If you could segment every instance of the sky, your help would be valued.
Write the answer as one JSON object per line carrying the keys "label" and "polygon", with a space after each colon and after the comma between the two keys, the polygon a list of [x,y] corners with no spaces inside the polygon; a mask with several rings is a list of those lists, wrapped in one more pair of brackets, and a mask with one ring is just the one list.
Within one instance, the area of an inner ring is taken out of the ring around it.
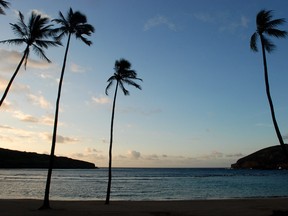
{"label": "sky", "polygon": [[[75,11],[78,10],[87,16],[88,23],[94,26],[95,32],[89,38],[93,43],[90,47],[72,37],[61,96],[57,142],[55,154],[92,162],[98,167],[107,167],[110,133],[110,124],[114,85],[109,95],[105,95],[107,80],[114,72],[114,61],[124,58],[131,62],[132,68],[137,71],[138,77],[143,79],[142,90],[127,86],[131,96],[123,96],[122,91],[118,92],[114,125],[113,167],[228,167],[242,157],[266,147],[279,144],[273,127],[264,84],[262,54],[250,51],[249,41],[256,28],[255,17],[261,9],[273,10],[273,18],[288,18],[288,2],[283,0],[253,0],[243,4],[243,0],[147,0],[143,1],[127,0],[11,0],[10,9],[6,9],[6,15],[0,15],[1,32],[0,40],[15,38],[9,23],[16,23],[18,10],[22,12],[27,20],[33,10],[52,19],[58,18],[59,11],[66,15],[70,7]],[[44,50],[52,63],[46,63],[36,55],[31,54],[26,70],[22,67],[0,111],[0,147],[16,150],[50,154],[56,98],[67,37],[62,40],[63,46]],[[288,137],[288,60],[288,39],[272,39],[277,48],[273,53],[267,55],[271,92],[280,129],[284,137]],[[23,54],[24,46],[19,46],[0,44],[0,90],[2,94]],[[288,30],[286,23],[279,29]]]}

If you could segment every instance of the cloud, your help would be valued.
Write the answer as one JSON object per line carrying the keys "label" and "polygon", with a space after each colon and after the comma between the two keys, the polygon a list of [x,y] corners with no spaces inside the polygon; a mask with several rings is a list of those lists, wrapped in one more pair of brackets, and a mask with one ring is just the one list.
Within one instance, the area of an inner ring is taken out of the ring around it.
{"label": "cloud", "polygon": [[222,31],[233,33],[244,28],[248,28],[249,20],[246,16],[243,15],[236,17],[228,12],[210,12],[212,13],[206,12],[198,12],[193,14],[194,18],[202,22],[210,24],[217,25],[220,32],[224,32]]}
{"label": "cloud", "polygon": [[[24,122],[35,123],[42,125],[50,125],[48,126],[54,125],[54,115],[52,114],[44,115],[40,117],[33,116],[29,114],[26,114],[19,110],[6,110],[11,113],[12,113],[12,116],[17,119]],[[58,125],[63,125],[63,123],[59,122],[58,121]]]}
{"label": "cloud", "polygon": [[[10,72],[10,74],[12,70],[14,72],[21,59],[24,53],[12,50],[0,49],[0,57],[1,55],[0,63],[0,67],[2,71]],[[34,60],[30,58],[28,58],[27,67],[33,68],[36,69],[49,69],[53,64],[47,62],[43,60]]]}
{"label": "cloud", "polygon": [[6,99],[5,100],[1,106],[1,110],[2,109],[6,111],[12,110],[12,106],[10,102]]}
{"label": "cloud", "polygon": [[14,117],[19,120],[24,122],[37,123],[39,122],[39,119],[33,116],[28,114],[24,114],[23,112],[19,111],[14,111],[13,114]]}
{"label": "cloud", "polygon": [[141,153],[133,150],[134,151],[128,151],[127,155],[128,155],[129,158],[135,159],[139,159],[141,157]]}
{"label": "cloud", "polygon": [[[20,84],[16,82],[13,82],[11,88],[10,86],[9,92],[12,91],[15,93],[26,93],[30,91],[30,87],[27,85]],[[4,92],[7,86],[10,79],[10,77],[5,78],[5,77],[0,75],[0,91],[3,92]]]}
{"label": "cloud", "polygon": [[234,154],[227,154],[226,157],[239,158],[243,157],[245,156],[241,153],[236,153]]}
{"label": "cloud", "polygon": [[46,18],[51,19],[51,16],[42,11],[41,11],[37,9],[32,9],[32,11],[31,9],[27,15],[27,16],[31,16],[29,15],[33,12],[37,14],[39,14],[43,17]]}
{"label": "cloud", "polygon": [[[74,143],[80,141],[76,138],[70,137],[65,137],[61,135],[57,135],[56,140],[57,143],[65,144],[68,143]],[[52,134],[44,134],[45,139],[48,140],[52,140]]]}
{"label": "cloud", "polygon": [[164,25],[165,26],[169,29],[173,31],[176,31],[176,25],[170,21],[169,21],[167,17],[158,15],[159,16],[156,16],[150,19],[145,23],[144,27],[144,31],[147,31],[153,28]]}
{"label": "cloud", "polygon": [[85,147],[85,153],[91,154],[92,153],[97,153],[98,151],[94,148],[87,147],[86,149]]}
{"label": "cloud", "polygon": [[44,109],[51,109],[52,107],[51,103],[46,100],[42,95],[38,96],[31,94],[28,95],[28,100],[34,104],[35,105],[39,106]]}
{"label": "cloud", "polygon": [[70,70],[75,73],[83,73],[87,71],[88,69],[79,65],[75,64],[76,63],[71,63],[70,66]]}
{"label": "cloud", "polygon": [[5,129],[14,129],[12,127],[5,125],[0,125],[0,128]]}
{"label": "cloud", "polygon": [[104,96],[99,96],[101,97],[92,97],[92,101],[95,103],[100,104],[109,104],[110,103],[110,99],[109,98]]}
{"label": "cloud", "polygon": [[14,143],[18,143],[22,144],[26,142],[30,143],[28,144],[39,142],[39,138],[41,138],[41,133],[23,129],[19,128],[12,127],[7,125],[0,125],[1,132],[1,136],[0,140],[6,141],[5,142],[5,143],[1,141],[1,144]]}
{"label": "cloud", "polygon": [[[195,156],[191,156],[160,154],[143,154],[136,150],[130,150],[125,154],[119,154],[113,156],[113,163],[115,167],[230,167],[230,165],[244,155],[240,153],[232,153],[226,154],[222,152],[218,151],[212,151],[211,153],[202,155]],[[108,155],[104,155],[96,149],[88,147],[82,152],[73,155],[72,158],[77,158],[95,163],[96,166],[100,166],[107,167],[108,163]]]}

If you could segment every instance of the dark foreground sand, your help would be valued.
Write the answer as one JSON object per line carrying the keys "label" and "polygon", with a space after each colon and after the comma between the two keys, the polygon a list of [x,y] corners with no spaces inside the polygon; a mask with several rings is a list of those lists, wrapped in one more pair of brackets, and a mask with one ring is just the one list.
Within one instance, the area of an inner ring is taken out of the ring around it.
{"label": "dark foreground sand", "polygon": [[[204,200],[182,201],[113,201],[108,205],[104,205],[104,202],[98,201],[51,201],[52,210],[37,210],[41,205],[43,201],[37,200],[0,200],[0,215],[3,216],[50,216],[88,216],[92,215],[99,216],[206,216],[210,215],[225,216],[253,216],[288,215],[288,198],[269,198],[267,199],[243,199],[221,200]],[[277,214],[273,213],[274,209],[280,211]]]}

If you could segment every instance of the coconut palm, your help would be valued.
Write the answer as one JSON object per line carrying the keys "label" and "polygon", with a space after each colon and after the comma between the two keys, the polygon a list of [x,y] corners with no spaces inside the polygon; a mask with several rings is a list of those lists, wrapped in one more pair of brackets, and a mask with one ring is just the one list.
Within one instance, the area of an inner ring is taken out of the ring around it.
{"label": "coconut palm", "polygon": [[27,46],[24,50],[23,55],[17,67],[6,88],[0,102],[0,107],[4,101],[11,86],[23,62],[26,70],[26,67],[31,47],[34,52],[43,59],[50,63],[51,62],[46,56],[44,52],[43,48],[47,49],[48,47],[53,46],[62,45],[59,41],[52,40],[48,40],[53,34],[49,18],[43,17],[39,14],[32,12],[32,13],[28,22],[26,26],[23,14],[19,11],[19,18],[17,24],[11,24],[14,34],[18,36],[18,38],[0,41],[0,43],[12,44],[19,45],[25,44]]}
{"label": "coconut palm", "polygon": [[129,91],[124,87],[124,83],[125,84],[131,85],[141,90],[142,89],[140,85],[135,82],[134,80],[138,80],[142,81],[143,80],[137,77],[137,73],[133,70],[130,70],[131,66],[130,62],[124,59],[119,59],[121,60],[116,60],[114,69],[115,71],[114,75],[112,76],[107,80],[108,84],[105,91],[106,95],[108,95],[108,91],[114,82],[116,82],[116,86],[115,90],[114,95],[112,110],[111,124],[110,135],[109,158],[109,169],[108,184],[107,191],[106,200],[105,204],[109,204],[110,198],[111,185],[112,175],[112,153],[113,133],[114,118],[115,110],[116,99],[117,95],[118,87],[120,87],[124,94],[125,95],[129,95]]}
{"label": "coconut palm", "polygon": [[270,108],[273,123],[277,137],[282,148],[288,160],[288,153],[285,146],[276,118],[272,99],[270,91],[267,62],[266,57],[266,52],[271,53],[275,49],[275,45],[266,37],[270,36],[278,38],[284,38],[288,35],[286,31],[277,29],[278,25],[284,24],[286,19],[272,19],[272,10],[261,10],[257,15],[256,19],[256,23],[257,27],[256,32],[251,36],[250,43],[250,48],[257,53],[258,49],[257,44],[257,39],[260,38],[261,45],[262,49],[263,62],[264,66],[264,76],[265,80],[266,92]]}
{"label": "coconut palm", "polygon": [[71,7],[67,14],[65,18],[61,12],[59,12],[59,18],[52,20],[61,26],[57,28],[53,31],[60,34],[56,38],[59,42],[66,34],[68,37],[64,58],[60,78],[58,89],[58,93],[57,97],[55,115],[51,149],[49,167],[47,177],[45,193],[43,205],[42,205],[41,209],[50,209],[49,199],[50,185],[52,172],[54,161],[54,155],[56,143],[57,131],[58,119],[59,107],[61,92],[62,85],[64,74],[70,42],[71,36],[74,35],[78,39],[82,40],[86,44],[90,46],[93,43],[86,38],[85,39],[84,35],[89,36],[94,32],[94,28],[91,24],[87,24],[87,20],[86,16],[78,11],[74,12]]}
{"label": "coconut palm", "polygon": [[6,1],[2,0],[0,0],[0,14],[5,15],[5,12],[3,8],[7,8],[5,9],[9,8],[10,3]]}

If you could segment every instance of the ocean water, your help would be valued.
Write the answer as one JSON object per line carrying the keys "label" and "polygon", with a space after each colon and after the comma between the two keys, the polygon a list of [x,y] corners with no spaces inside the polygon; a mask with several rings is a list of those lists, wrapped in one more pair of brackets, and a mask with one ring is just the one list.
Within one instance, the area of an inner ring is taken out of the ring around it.
{"label": "ocean water", "polygon": [[[112,182],[111,200],[182,200],[205,199],[244,198],[267,197],[281,197],[288,196],[288,170],[237,170],[229,169],[163,168],[114,168]],[[53,170],[50,197],[55,200],[105,200],[108,170],[104,168],[91,170]],[[43,199],[44,193],[47,170],[39,169],[0,169],[0,199]]]}

